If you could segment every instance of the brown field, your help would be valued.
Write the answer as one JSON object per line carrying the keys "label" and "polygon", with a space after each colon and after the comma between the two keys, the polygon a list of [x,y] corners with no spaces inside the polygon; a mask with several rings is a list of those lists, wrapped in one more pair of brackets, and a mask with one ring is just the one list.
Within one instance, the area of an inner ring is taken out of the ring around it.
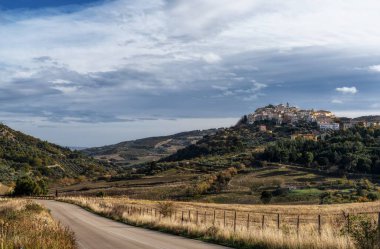
{"label": "brown field", "polygon": [[20,199],[0,199],[0,245],[2,249],[30,248],[37,249],[72,249],[76,248],[74,234],[67,229],[62,227],[59,223],[53,220],[49,212],[34,202]]}
{"label": "brown field", "polygon": [[197,176],[196,174],[189,172],[190,173],[175,174],[178,172],[172,171],[168,171],[164,174],[160,174],[153,176],[148,176],[138,179],[133,179],[114,181],[106,181],[82,182],[68,186],[56,185],[50,186],[51,194],[54,194],[56,189],[61,195],[74,196],[78,195],[95,196],[98,192],[103,192],[111,196],[129,195],[131,198],[142,199],[150,199],[161,200],[183,196],[184,192],[184,188],[190,184],[193,178]]}
{"label": "brown field", "polygon": [[1,182],[0,185],[0,195],[5,195],[9,193],[11,189],[11,188],[7,186],[2,184]]}
{"label": "brown field", "polygon": [[366,215],[374,220],[377,220],[380,204],[379,202],[330,205],[299,205],[295,206],[279,205],[255,205],[217,204],[186,202],[172,202],[170,212],[164,215],[160,202],[141,200],[132,200],[128,198],[99,198],[67,197],[60,200],[77,204],[100,214],[129,223],[182,234],[192,237],[197,233],[199,238],[216,241],[223,244],[234,245],[238,248],[251,247],[260,245],[264,248],[355,248],[353,241],[343,233],[347,228],[348,223],[347,214],[352,217],[366,211]]}

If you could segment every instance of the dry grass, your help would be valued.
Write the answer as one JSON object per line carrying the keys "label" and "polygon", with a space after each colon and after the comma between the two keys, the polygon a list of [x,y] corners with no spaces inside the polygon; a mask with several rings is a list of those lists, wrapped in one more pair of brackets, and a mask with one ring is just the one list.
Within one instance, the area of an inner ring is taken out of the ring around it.
{"label": "dry grass", "polygon": [[[198,203],[174,202],[171,215],[160,215],[161,203],[150,201],[139,201],[126,198],[99,198],[67,197],[60,200],[79,205],[101,215],[135,225],[156,229],[194,238],[210,241],[238,248],[316,248],[356,248],[349,237],[342,235],[341,229],[344,229],[344,220],[343,211],[363,211],[363,207],[372,212],[379,203],[354,204],[323,206],[270,206],[260,205],[256,206],[250,205],[226,205]],[[318,224],[318,214],[322,214],[321,223],[320,230]],[[297,230],[297,215],[301,216],[299,225]],[[280,223],[278,228],[277,213],[280,213]],[[262,219],[264,213],[264,227],[262,227]],[[236,223],[234,222],[236,210]]]}
{"label": "dry grass", "polygon": [[11,190],[11,188],[7,186],[2,184],[1,182],[0,185],[0,195],[4,195],[8,194]]}
{"label": "dry grass", "polygon": [[60,224],[53,220],[49,212],[38,204],[32,201],[9,199],[0,199],[0,249],[17,249],[21,248],[26,249],[71,249],[76,248],[75,243],[74,234],[67,229],[62,227]]}

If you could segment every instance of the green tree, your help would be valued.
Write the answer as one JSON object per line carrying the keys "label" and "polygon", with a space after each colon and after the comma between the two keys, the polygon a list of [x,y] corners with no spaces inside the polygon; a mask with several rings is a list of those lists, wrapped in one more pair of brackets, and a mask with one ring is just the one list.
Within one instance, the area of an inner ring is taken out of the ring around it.
{"label": "green tree", "polygon": [[18,179],[17,179],[15,188],[13,194],[16,196],[30,196],[43,195],[47,194],[47,183],[43,180],[36,181],[30,177],[29,176],[25,176]]}
{"label": "green tree", "polygon": [[314,154],[311,152],[306,152],[304,156],[305,160],[305,162],[306,162],[309,167],[310,165],[314,160]]}

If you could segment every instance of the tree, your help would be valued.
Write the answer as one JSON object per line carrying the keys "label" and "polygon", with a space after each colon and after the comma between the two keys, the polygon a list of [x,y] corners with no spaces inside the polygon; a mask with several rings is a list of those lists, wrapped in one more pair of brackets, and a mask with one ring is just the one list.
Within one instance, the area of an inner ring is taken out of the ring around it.
{"label": "tree", "polygon": [[18,196],[30,196],[43,195],[47,194],[47,183],[43,180],[36,181],[32,179],[32,178],[28,176],[25,176],[18,179],[17,179],[15,188],[13,194],[13,195]]}
{"label": "tree", "polygon": [[306,162],[309,167],[310,165],[314,160],[314,154],[311,152],[306,152],[304,156],[305,162]]}
{"label": "tree", "polygon": [[266,204],[270,203],[270,202],[272,198],[272,193],[269,191],[264,191],[261,193],[261,197],[260,198],[263,203]]}

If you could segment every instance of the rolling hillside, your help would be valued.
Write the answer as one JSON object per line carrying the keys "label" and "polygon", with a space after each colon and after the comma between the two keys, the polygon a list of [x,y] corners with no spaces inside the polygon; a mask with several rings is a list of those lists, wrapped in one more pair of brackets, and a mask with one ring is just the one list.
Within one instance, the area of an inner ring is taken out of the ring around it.
{"label": "rolling hillside", "polygon": [[0,182],[6,183],[14,181],[20,175],[28,174],[33,176],[44,177],[48,178],[52,180],[67,177],[73,178],[81,175],[89,177],[93,177],[99,175],[104,174],[104,166],[98,162],[86,156],[79,152],[74,152],[69,149],[41,140],[14,130],[5,125],[0,124]]}
{"label": "rolling hillside", "polygon": [[123,142],[113,145],[94,148],[83,149],[82,152],[89,156],[121,166],[129,166],[157,160],[168,156],[176,152],[180,149],[184,148],[192,144],[194,144],[205,136],[216,133],[217,129],[212,129],[208,130],[198,130],[180,133],[168,136],[152,137],[130,141]]}

